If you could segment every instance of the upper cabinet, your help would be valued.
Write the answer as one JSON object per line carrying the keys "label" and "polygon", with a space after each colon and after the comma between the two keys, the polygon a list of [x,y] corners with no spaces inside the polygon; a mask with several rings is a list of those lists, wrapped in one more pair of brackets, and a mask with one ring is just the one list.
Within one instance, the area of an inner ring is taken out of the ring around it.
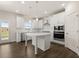
{"label": "upper cabinet", "polygon": [[19,28],[23,28],[24,26],[24,17],[20,16],[16,16],[16,27]]}
{"label": "upper cabinet", "polygon": [[71,2],[68,4],[67,5],[65,8],[66,10],[65,9],[66,13],[67,14],[69,14],[67,15],[74,13],[78,13],[79,15],[79,2],[75,1],[73,2]]}
{"label": "upper cabinet", "polygon": [[50,22],[51,26],[53,26],[64,25],[64,12],[60,12],[62,13],[59,13],[50,17]]}

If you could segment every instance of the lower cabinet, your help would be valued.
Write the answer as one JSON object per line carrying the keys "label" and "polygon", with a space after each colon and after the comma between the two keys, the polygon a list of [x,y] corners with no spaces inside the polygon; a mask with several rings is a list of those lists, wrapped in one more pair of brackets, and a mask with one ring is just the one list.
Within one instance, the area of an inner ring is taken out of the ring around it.
{"label": "lower cabinet", "polygon": [[16,35],[16,42],[20,42],[21,40],[21,33],[17,32]]}
{"label": "lower cabinet", "polygon": [[65,46],[70,49],[76,53],[78,53],[78,41],[77,41],[72,38],[66,38]]}
{"label": "lower cabinet", "polygon": [[[36,39],[38,39],[37,46],[38,44],[38,48],[39,48],[44,51],[45,51],[50,48],[50,36],[47,36],[43,37],[45,36],[41,36]],[[34,39],[32,39],[32,45],[36,45],[34,44],[36,43]]]}

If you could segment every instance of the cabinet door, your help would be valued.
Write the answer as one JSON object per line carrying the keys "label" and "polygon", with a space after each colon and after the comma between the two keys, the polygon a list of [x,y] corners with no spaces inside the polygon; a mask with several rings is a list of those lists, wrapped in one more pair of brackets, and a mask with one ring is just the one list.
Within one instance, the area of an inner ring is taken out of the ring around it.
{"label": "cabinet door", "polygon": [[70,36],[71,28],[71,23],[70,25],[71,21],[71,18],[70,20],[69,16],[65,15],[65,46],[68,47],[71,45],[69,44],[71,35]]}
{"label": "cabinet door", "polygon": [[20,16],[17,16],[16,19],[16,23],[17,21],[16,26],[18,28],[23,28],[24,26],[24,18]]}
{"label": "cabinet door", "polygon": [[78,48],[78,44],[79,36],[78,30],[79,32],[79,23],[78,25],[79,22],[78,17],[74,14],[71,15],[72,19],[71,26],[72,26],[71,31],[71,38],[72,36],[71,44],[73,51],[77,52]]}
{"label": "cabinet door", "polygon": [[65,37],[66,41],[65,39],[66,44],[66,48],[67,47],[74,51],[75,52],[77,52],[78,42],[78,37],[79,39],[78,33],[78,29],[79,31],[78,26],[78,19],[73,13],[72,15],[68,15],[66,19],[65,30],[65,35],[66,39]]}

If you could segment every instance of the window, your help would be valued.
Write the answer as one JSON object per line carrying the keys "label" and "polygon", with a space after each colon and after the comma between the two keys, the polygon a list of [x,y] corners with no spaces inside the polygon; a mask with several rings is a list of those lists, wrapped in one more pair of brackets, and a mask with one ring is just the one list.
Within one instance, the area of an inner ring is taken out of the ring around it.
{"label": "window", "polygon": [[3,27],[8,27],[8,23],[6,22],[1,22],[0,26]]}
{"label": "window", "polygon": [[8,26],[9,27],[8,21],[2,20],[0,20],[0,39],[3,40],[8,40],[9,38],[9,33],[8,28],[9,30]]}
{"label": "window", "polygon": [[24,22],[24,28],[29,29],[33,28],[32,27],[32,21],[29,20],[29,21]]}

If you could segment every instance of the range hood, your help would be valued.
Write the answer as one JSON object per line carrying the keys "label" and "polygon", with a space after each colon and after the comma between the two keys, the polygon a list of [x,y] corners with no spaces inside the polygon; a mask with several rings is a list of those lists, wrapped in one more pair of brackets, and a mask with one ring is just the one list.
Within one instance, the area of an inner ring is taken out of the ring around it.
{"label": "range hood", "polygon": [[43,25],[50,25],[47,19]]}

